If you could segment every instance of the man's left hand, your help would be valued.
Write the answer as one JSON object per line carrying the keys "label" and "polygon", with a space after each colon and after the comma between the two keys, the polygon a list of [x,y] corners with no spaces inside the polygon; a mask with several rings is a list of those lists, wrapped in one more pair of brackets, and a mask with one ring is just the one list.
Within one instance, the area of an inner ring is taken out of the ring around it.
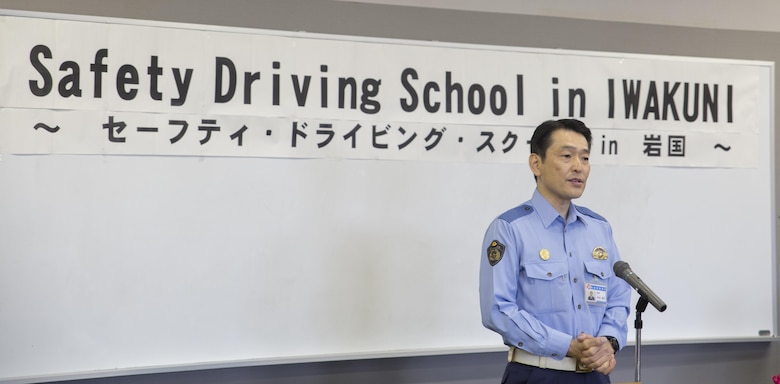
{"label": "man's left hand", "polygon": [[614,355],[615,352],[610,343],[605,337],[595,337],[581,333],[577,338],[582,348],[580,356],[580,362],[584,365],[596,371],[604,374],[608,374],[612,372],[617,364]]}

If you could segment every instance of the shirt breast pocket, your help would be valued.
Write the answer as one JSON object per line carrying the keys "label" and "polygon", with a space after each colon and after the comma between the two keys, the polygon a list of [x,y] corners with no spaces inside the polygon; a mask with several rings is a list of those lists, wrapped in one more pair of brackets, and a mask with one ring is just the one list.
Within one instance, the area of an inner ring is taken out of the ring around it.
{"label": "shirt breast pocket", "polygon": [[586,277],[587,279],[585,288],[588,293],[586,296],[586,302],[592,311],[598,318],[602,318],[608,304],[608,285],[607,280],[614,274],[610,267],[611,263],[607,261],[589,261],[585,263]]}
{"label": "shirt breast pocket", "polygon": [[593,281],[605,281],[612,277],[613,273],[612,269],[610,267],[611,263],[604,261],[590,261],[585,263],[585,268],[588,273],[592,278]]}
{"label": "shirt breast pocket", "polygon": [[567,311],[571,305],[572,300],[571,297],[570,286],[567,281],[568,271],[568,265],[565,263],[553,263],[545,262],[525,265],[526,274],[528,278],[521,295],[520,302],[526,304],[530,312],[538,314],[556,312]]}

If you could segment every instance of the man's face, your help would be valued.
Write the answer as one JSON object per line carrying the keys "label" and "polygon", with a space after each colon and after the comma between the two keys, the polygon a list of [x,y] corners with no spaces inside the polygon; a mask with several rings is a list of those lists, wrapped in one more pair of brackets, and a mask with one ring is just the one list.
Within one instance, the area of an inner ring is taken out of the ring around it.
{"label": "man's face", "polygon": [[537,178],[537,188],[542,195],[554,205],[561,205],[581,196],[584,192],[590,169],[588,143],[584,136],[574,131],[566,129],[557,129],[551,135],[551,144],[547,149],[544,161],[537,154],[530,154],[529,164],[534,174]]}

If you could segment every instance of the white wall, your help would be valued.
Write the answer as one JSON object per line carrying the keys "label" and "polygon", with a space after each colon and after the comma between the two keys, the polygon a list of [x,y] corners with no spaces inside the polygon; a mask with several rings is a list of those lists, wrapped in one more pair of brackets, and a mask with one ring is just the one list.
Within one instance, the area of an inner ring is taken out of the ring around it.
{"label": "white wall", "polygon": [[593,1],[571,0],[549,0],[545,1],[523,0],[337,0],[339,1],[470,11],[560,17],[589,20],[625,22],[690,27],[752,31],[765,31],[780,32],[780,25],[775,18],[780,12],[780,2],[768,0],[688,0],[683,2],[671,0],[648,1],[632,0],[605,0]]}

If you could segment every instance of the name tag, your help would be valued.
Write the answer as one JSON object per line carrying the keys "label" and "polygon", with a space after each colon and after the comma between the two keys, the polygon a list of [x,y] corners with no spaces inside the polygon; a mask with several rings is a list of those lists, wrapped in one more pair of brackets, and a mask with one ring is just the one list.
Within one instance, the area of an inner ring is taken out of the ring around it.
{"label": "name tag", "polygon": [[585,284],[585,300],[587,304],[594,305],[607,305],[607,284],[602,284],[589,282]]}

